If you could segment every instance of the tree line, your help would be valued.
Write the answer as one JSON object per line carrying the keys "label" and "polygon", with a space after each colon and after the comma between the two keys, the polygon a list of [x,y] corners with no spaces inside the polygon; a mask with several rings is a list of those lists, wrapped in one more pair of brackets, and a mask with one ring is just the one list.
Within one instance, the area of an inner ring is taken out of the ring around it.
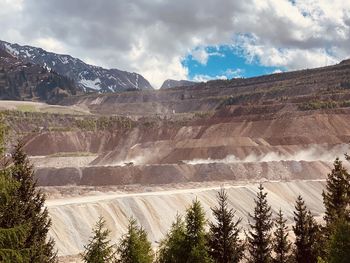
{"label": "tree line", "polygon": [[136,223],[135,219],[131,219],[127,234],[122,237],[119,244],[111,245],[109,238],[109,232],[105,227],[104,219],[100,218],[93,231],[93,235],[82,256],[84,262],[91,263],[109,262],[130,263],[215,263],[235,263],[239,262],[260,263],[350,263],[350,177],[339,158],[334,161],[334,167],[328,176],[325,191],[323,191],[323,201],[325,209],[324,224],[322,225],[317,222],[301,196],[296,197],[294,213],[294,223],[291,229],[294,235],[293,242],[282,209],[273,217],[271,206],[268,204],[267,195],[261,183],[256,194],[254,211],[249,216],[249,228],[246,232],[240,226],[242,219],[237,217],[234,210],[229,205],[227,192],[222,188],[217,194],[217,205],[211,209],[215,220],[212,222],[208,222],[200,202],[196,198],[187,209],[184,217],[177,215],[170,229],[159,245],[158,249],[154,252],[144,230]]}
{"label": "tree line", "polygon": [[[183,216],[177,215],[168,232],[160,242],[158,248],[154,251],[145,230],[134,218],[130,219],[126,234],[123,235],[117,244],[113,244],[110,239],[110,232],[107,228],[105,220],[101,217],[92,230],[92,235],[81,256],[82,261],[88,263],[204,263],[208,262],[226,263],[231,262],[274,263],[343,263],[350,262],[350,176],[340,160],[336,159],[332,170],[328,175],[325,189],[322,196],[325,210],[324,225],[317,222],[301,196],[296,199],[294,212],[293,237],[291,237],[283,211],[279,210],[278,214],[274,216],[262,183],[254,200],[255,206],[249,217],[249,228],[245,230],[241,227],[242,218],[236,217],[236,212],[229,204],[227,192],[222,188],[217,194],[217,205],[211,209],[215,220],[211,223],[206,219],[204,210],[199,200],[193,200]],[[8,263],[13,262],[23,263],[30,262],[37,263],[57,262],[57,254],[54,242],[48,235],[51,223],[45,203],[45,196],[36,186],[33,167],[23,150],[23,146],[20,142],[14,149],[12,156],[7,156],[5,152],[6,128],[0,118],[0,262]]]}

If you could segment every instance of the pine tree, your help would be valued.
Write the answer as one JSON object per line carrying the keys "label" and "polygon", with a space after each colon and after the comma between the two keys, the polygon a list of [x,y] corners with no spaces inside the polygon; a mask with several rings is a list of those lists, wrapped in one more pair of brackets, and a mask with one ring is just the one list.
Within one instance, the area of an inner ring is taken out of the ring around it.
{"label": "pine tree", "polygon": [[332,172],[328,175],[326,187],[326,191],[323,191],[323,200],[325,208],[325,214],[324,219],[326,223],[326,235],[328,236],[332,233],[332,228],[339,219],[346,218],[350,223],[350,220],[347,209],[349,208],[350,204],[350,176],[347,171],[343,166],[341,161],[337,158],[336,158]]}
{"label": "pine tree", "polygon": [[286,263],[291,262],[291,256],[290,252],[291,248],[291,244],[288,240],[288,229],[286,225],[287,220],[284,217],[281,209],[280,209],[276,220],[275,225],[276,228],[274,232],[273,249],[273,250],[275,254],[273,261],[275,263]]}
{"label": "pine tree", "polygon": [[234,219],[235,211],[228,208],[228,197],[226,192],[223,188],[217,195],[218,207],[212,208],[212,211],[216,221],[215,223],[210,223],[209,241],[208,243],[209,249],[209,253],[215,262],[222,263],[235,263],[240,261],[243,256],[244,246],[242,242],[239,238],[240,229],[238,226],[242,219],[240,218],[235,221]]}
{"label": "pine tree", "polygon": [[82,256],[83,261],[87,263],[111,263],[115,262],[115,254],[114,249],[112,244],[111,246],[109,238],[110,231],[105,228],[105,221],[101,216],[95,226],[93,230],[93,236],[90,238],[89,243],[85,248],[85,250]]}
{"label": "pine tree", "polygon": [[294,216],[295,226],[294,224],[293,229],[295,236],[295,261],[298,263],[312,263],[317,262],[317,258],[319,253],[317,245],[319,241],[319,227],[316,223],[311,213],[307,208],[301,196],[298,196],[295,207]]}
{"label": "pine tree", "polygon": [[4,119],[1,113],[0,114],[0,169],[5,169],[6,164],[5,151],[6,148],[4,147],[6,146],[5,143],[8,132],[8,128],[5,124]]}
{"label": "pine tree", "polygon": [[172,224],[171,228],[164,239],[160,242],[159,252],[157,262],[162,263],[180,263],[184,262],[183,259],[183,255],[185,254],[186,244],[185,224],[180,215],[177,215],[175,222]]}
{"label": "pine tree", "polygon": [[27,156],[23,151],[22,144],[19,143],[16,147],[13,156],[13,164],[10,172],[12,177],[18,184],[18,188],[15,193],[15,198],[16,202],[13,204],[12,209],[8,209],[3,214],[0,223],[0,227],[9,228],[25,224],[30,224],[29,234],[24,244],[24,248],[30,248],[30,262],[43,263],[57,262],[56,252],[54,249],[54,242],[52,238],[48,239],[48,232],[51,225],[51,221],[49,217],[47,208],[44,206],[45,198],[44,194],[36,188],[36,181],[34,178],[34,172],[33,167],[30,163]]}
{"label": "pine tree", "polygon": [[272,250],[271,245],[271,236],[270,232],[272,228],[273,224],[271,220],[272,213],[271,208],[268,204],[267,199],[267,193],[262,192],[264,189],[261,183],[259,187],[259,191],[257,194],[257,198],[254,200],[255,204],[254,215],[249,214],[249,215],[255,223],[249,223],[251,229],[248,234],[248,248],[250,255],[249,262],[256,263],[264,263],[271,262],[271,254]]}
{"label": "pine tree", "polygon": [[194,200],[191,206],[187,209],[186,214],[186,238],[185,236],[186,244],[185,242],[186,248],[186,252],[184,256],[184,262],[193,263],[204,263],[212,261],[207,251],[207,247],[205,227],[206,221],[204,212],[202,206],[198,200]]}
{"label": "pine tree", "polygon": [[[30,251],[28,248],[25,248],[25,241],[28,235],[29,225],[20,225],[12,227],[8,228],[4,228],[0,227],[0,262],[8,263],[13,262],[24,263],[30,261],[28,256]],[[0,173],[0,221],[2,218],[2,216],[7,209],[11,209],[11,205],[15,202],[14,198],[14,194],[17,189],[18,185],[15,181],[11,179],[5,170],[1,170]]]}
{"label": "pine tree", "polygon": [[7,167],[8,163],[5,157],[5,141],[8,130],[3,121],[2,115],[0,113],[0,262],[9,263],[13,262],[22,263],[29,262],[30,249],[24,245],[29,233],[29,224],[25,224],[9,226],[6,226],[4,219],[9,210],[10,211],[15,214],[19,214],[16,198],[16,193],[18,189],[19,183],[12,179],[9,167]]}
{"label": "pine tree", "polygon": [[153,262],[153,253],[151,245],[147,238],[147,233],[143,228],[138,226],[135,219],[131,218],[129,221],[128,231],[126,235],[123,236],[117,249],[117,254],[118,252],[119,257],[117,262],[122,263],[149,263]]}
{"label": "pine tree", "polygon": [[350,223],[343,218],[340,218],[336,223],[334,227],[334,230],[331,235],[329,240],[328,247],[328,258],[327,262],[330,263],[346,263],[350,262]]}

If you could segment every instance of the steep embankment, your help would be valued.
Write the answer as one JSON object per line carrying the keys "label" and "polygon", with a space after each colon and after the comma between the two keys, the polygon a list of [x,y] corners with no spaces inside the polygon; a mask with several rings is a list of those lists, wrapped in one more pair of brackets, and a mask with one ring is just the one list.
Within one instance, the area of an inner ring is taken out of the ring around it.
{"label": "steep embankment", "polygon": [[[158,184],[194,181],[257,179],[263,178],[274,179],[295,179],[324,178],[335,157],[341,156],[350,149],[347,146],[350,136],[350,61],[345,61],[337,65],[316,69],[277,74],[247,79],[235,79],[228,81],[215,81],[197,84],[190,87],[182,87],[157,91],[129,92],[104,95],[98,94],[70,97],[63,101],[64,109],[72,107],[85,110],[91,115],[36,113],[6,111],[6,121],[12,129],[25,137],[26,144],[25,148],[31,156],[44,157],[36,159],[38,180],[41,185],[65,185],[70,184],[85,185]],[[324,151],[330,154],[324,156]]]}
{"label": "steep embankment", "polygon": [[[40,185],[60,185],[71,184],[84,185],[132,184],[137,183],[152,184],[195,181],[249,179],[253,178],[286,179],[324,178],[336,156],[341,157],[345,152],[349,152],[348,142],[350,137],[350,116],[347,109],[341,110],[324,110],[308,112],[290,112],[286,114],[278,112],[272,116],[262,115],[232,117],[228,115],[221,117],[215,116],[182,122],[153,121],[136,123],[126,128],[117,128],[113,130],[90,131],[78,130],[54,132],[45,132],[29,135],[26,148],[31,155],[49,157],[36,160],[40,167],[37,171]],[[68,167],[54,164],[57,153],[71,153]],[[81,162],[80,158],[93,153],[96,159],[90,158],[88,162]],[[47,165],[40,165],[40,160]]]}
{"label": "steep embankment", "polygon": [[[111,231],[111,237],[114,243],[126,230],[129,216],[134,216],[146,230],[153,244],[161,239],[168,230],[177,213],[183,214],[185,210],[196,196],[201,202],[209,220],[213,219],[209,208],[216,205],[216,194],[220,187],[197,189],[179,189],[171,191],[152,192],[128,194],[107,194],[88,197],[54,200],[48,200],[47,204],[53,223],[50,234],[55,240],[60,256],[79,254],[90,237],[91,228],[95,223],[100,215],[106,219],[107,226]],[[321,193],[325,183],[321,181],[295,181],[293,182],[267,182],[263,185],[268,193],[268,199],[275,214],[281,207],[290,224],[292,221],[295,198],[301,194],[314,215],[318,217],[323,213]],[[257,190],[257,184],[247,184],[249,185],[226,186],[229,199],[229,205],[237,211],[237,216],[243,218],[242,226],[247,227],[248,213],[253,212],[255,194]]]}

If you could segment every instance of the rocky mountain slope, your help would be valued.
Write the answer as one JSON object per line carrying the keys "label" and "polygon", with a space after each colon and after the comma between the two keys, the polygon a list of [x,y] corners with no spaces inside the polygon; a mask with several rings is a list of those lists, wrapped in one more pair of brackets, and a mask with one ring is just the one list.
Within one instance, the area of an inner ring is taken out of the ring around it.
{"label": "rocky mountain slope", "polygon": [[79,90],[72,80],[53,71],[35,64],[24,62],[13,56],[4,50],[0,50],[0,99],[13,100],[21,100],[44,101],[50,103],[57,103],[65,97],[78,94]]}
{"label": "rocky mountain slope", "polygon": [[62,75],[73,79],[76,85],[87,92],[96,91],[103,93],[106,92],[116,92],[128,90],[135,90],[152,89],[152,87],[148,81],[142,76],[140,74],[123,71],[116,69],[107,69],[87,64],[79,59],[67,55],[63,55],[45,51],[44,49],[28,46],[23,46],[16,44],[12,44],[4,41],[0,41],[0,49],[5,50],[17,58],[26,62],[40,65],[48,69],[52,69],[56,72]]}
{"label": "rocky mountain slope", "polygon": [[176,80],[168,79],[164,81],[161,87],[161,89],[171,88],[185,86],[191,86],[197,84],[197,82],[190,81],[186,80]]}

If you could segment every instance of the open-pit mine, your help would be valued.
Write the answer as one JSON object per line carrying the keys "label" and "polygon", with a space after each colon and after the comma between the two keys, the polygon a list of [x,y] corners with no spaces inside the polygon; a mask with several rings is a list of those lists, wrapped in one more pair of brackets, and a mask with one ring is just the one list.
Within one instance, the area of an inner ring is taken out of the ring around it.
{"label": "open-pit mine", "polygon": [[92,227],[100,215],[104,217],[115,241],[125,233],[129,216],[136,218],[148,232],[150,240],[156,245],[169,228],[177,213],[183,213],[191,201],[197,197],[205,208],[208,218],[212,218],[210,207],[216,204],[215,195],[221,187],[227,188],[230,204],[243,219],[243,224],[247,224],[247,216],[253,209],[258,182],[263,182],[273,211],[283,208],[290,224],[296,197],[301,194],[314,215],[321,220],[323,212],[322,193],[326,177],[336,156],[341,158],[350,150],[350,60],[332,66],[244,79],[220,80],[161,90],[128,91],[110,94],[90,94],[67,96],[56,105],[33,102],[0,103],[0,109],[4,114],[13,138],[23,137],[25,149],[34,165],[38,184],[47,195],[47,204],[52,220],[52,228],[50,234],[55,240],[59,255],[62,261],[72,262],[88,241]]}

